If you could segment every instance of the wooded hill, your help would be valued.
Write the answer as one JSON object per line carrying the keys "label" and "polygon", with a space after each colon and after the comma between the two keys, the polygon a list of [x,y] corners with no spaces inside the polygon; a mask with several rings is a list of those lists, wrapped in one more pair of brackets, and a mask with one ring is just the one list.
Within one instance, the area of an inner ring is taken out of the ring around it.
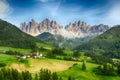
{"label": "wooded hill", "polygon": [[18,28],[16,26],[9,23],[0,19],[0,46],[6,46],[18,48],[35,48],[36,46],[36,42],[38,42],[36,41],[41,42],[39,41],[35,38],[23,32]]}
{"label": "wooded hill", "polygon": [[90,40],[87,42],[77,47],[76,50],[81,51],[86,51],[96,53],[96,52],[102,54],[104,56],[112,57],[119,58],[120,58],[120,32],[119,34],[120,29],[120,25],[119,25],[112,27],[112,28],[99,36],[95,37],[94,39]]}

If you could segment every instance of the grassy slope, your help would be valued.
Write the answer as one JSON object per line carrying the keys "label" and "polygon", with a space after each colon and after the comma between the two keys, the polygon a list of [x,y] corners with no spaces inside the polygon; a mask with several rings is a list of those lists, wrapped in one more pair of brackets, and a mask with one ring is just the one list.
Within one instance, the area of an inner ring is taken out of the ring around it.
{"label": "grassy slope", "polygon": [[[12,50],[10,51],[15,51],[25,54],[25,53],[29,53],[33,50],[29,49],[24,49],[18,48],[6,47],[0,46],[0,50],[4,50],[7,51]],[[49,45],[45,43],[38,42],[36,43],[39,48],[42,47],[48,50],[50,50],[54,49],[54,47]],[[42,51],[42,53],[47,53],[47,51]]]}
{"label": "grassy slope", "polygon": [[[63,80],[67,80],[67,77],[70,76],[74,77],[77,80],[120,80],[120,77],[116,76],[107,76],[97,75],[93,72],[91,71],[98,66],[97,64],[87,63],[86,62],[87,70],[85,71],[81,70],[81,67],[82,63],[80,62],[66,61],[62,60],[50,59],[45,58],[41,59],[28,59],[30,64],[30,66],[29,67],[25,67],[25,65],[21,63],[18,63],[18,62],[14,56],[12,56],[4,54],[0,54],[0,62],[6,63],[9,67],[15,68],[20,71],[28,70],[29,71],[33,73],[37,72],[42,68],[46,68],[52,71],[57,71],[58,75],[63,77]],[[77,63],[79,64],[75,66],[71,66],[75,63]],[[68,68],[71,67],[70,69]]]}
{"label": "grassy slope", "polygon": [[87,68],[87,70],[85,71],[81,70],[82,63],[81,65],[81,63],[78,65],[74,66],[70,69],[64,71],[58,72],[58,75],[63,77],[63,80],[67,80],[67,77],[70,76],[74,77],[75,79],[76,80],[120,80],[120,77],[116,76],[106,76],[98,75],[91,71],[98,66],[98,65],[90,63],[88,63],[86,64]]}
{"label": "grassy slope", "polygon": [[12,51],[16,51],[22,53],[26,53],[31,52],[31,49],[22,49],[18,48],[6,47],[0,47],[0,50],[4,50],[7,51],[11,50]]}
{"label": "grassy slope", "polygon": [[46,49],[50,49],[48,50],[54,49],[54,47],[48,44],[44,43],[36,43],[39,48],[42,47]]}
{"label": "grassy slope", "polygon": [[[25,71],[23,70],[27,70],[31,72],[31,73],[40,72],[38,71],[42,68],[45,68],[50,70],[53,71],[57,71],[58,75],[62,77],[64,79],[62,80],[67,80],[68,76],[71,76],[75,78],[75,80],[120,80],[120,77],[118,76],[107,76],[99,75],[95,74],[92,70],[97,67],[99,66],[97,64],[87,63],[86,62],[87,69],[88,70],[84,71],[81,69],[82,63],[80,62],[66,61],[62,60],[50,59],[44,58],[46,59],[28,59],[30,62],[30,67],[26,67],[22,64],[15,64],[15,63],[10,66],[10,67],[18,69],[19,71],[21,70]],[[71,66],[75,63],[77,63],[79,64],[75,66]],[[70,67],[72,68],[69,68]]]}
{"label": "grassy slope", "polygon": [[[28,59],[29,63],[29,67],[26,67],[25,65],[17,63],[14,63],[9,66],[10,67],[14,68],[18,70],[23,70],[21,71],[27,70],[31,72],[32,73],[39,72],[39,70],[43,68],[51,70],[53,72],[58,71],[62,71],[66,70],[74,64],[76,62],[70,61],[66,61],[62,60],[50,59],[44,58],[42,59]],[[21,67],[22,65],[22,69]]]}
{"label": "grassy slope", "polygon": [[30,59],[30,64],[31,64],[30,68],[26,69],[29,70],[31,72],[38,72],[41,68],[45,68],[50,70],[53,71],[61,71],[66,70],[76,62],[70,61],[59,60],[53,59]]}
{"label": "grassy slope", "polygon": [[4,63],[8,65],[10,65],[10,64],[18,62],[15,56],[8,55],[6,54],[1,54],[0,52],[0,63]]}

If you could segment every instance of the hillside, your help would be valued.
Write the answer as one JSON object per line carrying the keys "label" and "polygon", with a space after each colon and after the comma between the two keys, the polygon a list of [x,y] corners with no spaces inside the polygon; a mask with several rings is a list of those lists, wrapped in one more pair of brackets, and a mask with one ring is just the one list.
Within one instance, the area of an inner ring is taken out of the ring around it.
{"label": "hillside", "polygon": [[0,46],[5,46],[19,48],[35,48],[36,47],[36,43],[34,42],[39,41],[37,39],[23,32],[15,26],[7,22],[0,19]]}
{"label": "hillside", "polygon": [[61,48],[72,49],[76,47],[86,41],[94,37],[77,38],[64,38],[63,36],[59,35],[54,35],[48,32],[45,32],[37,36],[36,37],[41,40],[47,43],[56,47]]}
{"label": "hillside", "polygon": [[120,51],[120,34],[119,33],[120,29],[120,25],[119,25],[112,27],[112,28],[101,35],[96,37],[93,39],[77,47],[76,50],[82,51],[86,51],[97,52],[101,53],[102,55],[111,57],[120,58],[120,53],[119,55]]}
{"label": "hillside", "polygon": [[48,32],[46,32],[42,33],[42,34],[37,36],[37,38],[41,39],[43,41],[47,41],[54,40],[54,35],[52,35],[52,34]]}

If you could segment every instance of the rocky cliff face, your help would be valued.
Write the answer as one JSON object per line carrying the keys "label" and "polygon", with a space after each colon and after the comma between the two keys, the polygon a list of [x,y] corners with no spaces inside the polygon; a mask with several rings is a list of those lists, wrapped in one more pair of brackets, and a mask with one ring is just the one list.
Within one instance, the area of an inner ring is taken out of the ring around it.
{"label": "rocky cliff face", "polygon": [[26,22],[21,23],[20,25],[20,29],[25,32],[31,35],[36,36],[44,32],[48,32],[53,34],[56,35],[61,35],[68,38],[72,38],[79,37],[79,38],[81,37],[85,37],[89,36],[98,35],[104,32],[110,28],[106,25],[102,24],[98,25],[90,26],[86,23],[82,21],[74,22],[75,23],[70,23],[66,26],[65,27],[61,27],[56,21],[50,21],[50,20],[46,18],[46,19],[39,23],[36,22],[36,21],[32,19],[32,21],[27,23],[26,25]]}
{"label": "rocky cliff face", "polygon": [[41,23],[34,22],[36,21],[32,19],[32,21],[27,24],[24,22],[25,23],[21,23],[20,28],[21,30],[25,32],[34,36],[35,36],[44,32],[49,32],[53,34],[59,34],[59,30],[63,27],[60,27],[58,23],[55,21],[51,21],[48,19],[43,20]]}

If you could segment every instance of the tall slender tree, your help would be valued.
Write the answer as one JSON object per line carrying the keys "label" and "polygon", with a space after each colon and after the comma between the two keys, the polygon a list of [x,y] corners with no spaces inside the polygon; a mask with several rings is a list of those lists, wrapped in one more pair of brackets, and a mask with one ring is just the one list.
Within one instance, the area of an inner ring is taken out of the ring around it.
{"label": "tall slender tree", "polygon": [[83,61],[82,66],[82,70],[86,70],[86,66],[85,61]]}

